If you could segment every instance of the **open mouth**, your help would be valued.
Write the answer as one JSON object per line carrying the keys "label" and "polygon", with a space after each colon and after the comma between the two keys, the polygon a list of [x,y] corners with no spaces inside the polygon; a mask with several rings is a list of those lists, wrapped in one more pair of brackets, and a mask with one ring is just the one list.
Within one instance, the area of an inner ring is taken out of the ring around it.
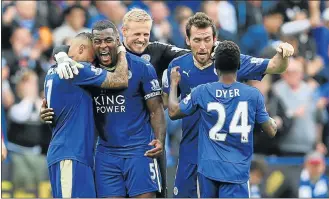
{"label": "open mouth", "polygon": [[198,56],[201,58],[206,58],[207,57],[207,53],[198,53]]}
{"label": "open mouth", "polygon": [[110,58],[110,53],[108,52],[100,52],[100,58],[102,62],[106,62],[110,61],[111,57]]}

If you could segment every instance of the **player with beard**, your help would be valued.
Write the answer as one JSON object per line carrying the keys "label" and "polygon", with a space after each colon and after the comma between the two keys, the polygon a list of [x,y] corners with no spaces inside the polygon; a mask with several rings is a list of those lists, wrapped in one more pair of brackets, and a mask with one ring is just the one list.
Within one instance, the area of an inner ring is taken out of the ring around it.
{"label": "player with beard", "polygon": [[[161,90],[154,67],[149,63],[137,56],[127,53],[127,57],[129,73],[129,85],[127,89],[117,91],[113,90],[98,89],[94,88],[90,90],[93,100],[96,128],[99,134],[98,144],[96,148],[95,163],[95,179],[96,183],[97,197],[134,197],[149,198],[154,197],[156,192],[161,190],[161,179],[157,162],[154,158],[160,155],[163,151],[163,145],[160,140],[164,140],[166,129],[161,94]],[[117,56],[116,47],[119,43],[119,34],[114,24],[108,21],[104,20],[95,23],[92,29],[93,41],[93,45],[99,66],[110,71],[115,71],[116,57]],[[56,56],[56,60],[65,59],[59,52]]]}
{"label": "player with beard", "polygon": [[[249,174],[253,151],[253,131],[255,123],[259,123],[263,131],[271,137],[275,136],[277,127],[273,119],[269,117],[265,107],[264,98],[259,90],[255,88],[239,82],[237,82],[237,72],[240,66],[240,51],[238,46],[234,42],[228,41],[224,41],[216,48],[215,69],[217,72],[217,81],[199,85],[193,89],[190,94],[179,103],[177,97],[177,87],[183,74],[177,71],[180,66],[174,67],[171,71],[171,86],[169,100],[169,114],[172,119],[178,119],[192,114],[198,111],[200,119],[198,127],[198,180],[200,183],[200,192],[201,198],[250,198],[249,181]],[[198,23],[193,24],[199,28],[199,33],[204,32],[200,30],[201,19]],[[194,19],[202,18],[198,15]]]}
{"label": "player with beard", "polygon": [[[213,60],[211,58],[211,54],[213,46],[216,40],[216,31],[214,23],[208,16],[203,13],[197,13],[189,18],[186,27],[187,35],[186,42],[191,47],[192,52],[175,59],[169,65],[167,73],[167,82],[164,82],[164,96],[168,97],[171,83],[170,76],[170,72],[174,67],[179,66],[179,72],[182,76],[178,86],[178,97],[180,94],[182,99],[189,95],[193,89],[199,85],[217,81],[218,79]],[[182,119],[182,129],[183,133],[179,151],[179,161],[176,173],[174,192],[174,197],[182,198],[186,198],[190,197],[194,198],[198,196],[197,179],[197,170],[198,166],[197,157],[198,140],[197,137],[199,129],[199,124],[201,119],[199,110]],[[237,73],[237,77],[238,81],[242,82],[246,80],[261,80],[264,75],[268,73],[279,72],[284,71],[287,66],[289,56],[293,55],[293,47],[289,44],[283,42],[277,50],[277,54],[272,60],[255,58],[241,54],[239,57],[241,66]],[[222,43],[218,43],[218,48],[221,47]],[[216,63],[219,64],[226,64],[224,63]]]}

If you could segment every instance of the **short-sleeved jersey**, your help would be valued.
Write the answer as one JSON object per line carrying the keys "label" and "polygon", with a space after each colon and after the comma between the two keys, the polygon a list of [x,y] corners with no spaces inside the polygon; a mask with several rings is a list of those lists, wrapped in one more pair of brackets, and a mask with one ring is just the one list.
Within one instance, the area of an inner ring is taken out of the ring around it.
{"label": "short-sleeved jersey", "polygon": [[213,82],[196,87],[189,95],[180,102],[180,109],[183,114],[190,115],[199,110],[201,116],[201,120],[199,125],[198,168],[198,172],[211,179],[222,182],[237,183],[244,183],[248,181],[249,177],[249,173],[253,151],[253,130],[255,122],[262,123],[269,120],[269,116],[265,109],[264,98],[258,89],[238,82],[228,85],[218,82]]}
{"label": "short-sleeved jersey", "polygon": [[83,62],[84,68],[80,69],[78,74],[73,80],[60,80],[58,75],[55,70],[56,66],[50,68],[45,78],[44,90],[47,101],[48,107],[53,108],[55,114],[54,118],[54,122],[52,126],[52,137],[47,155],[47,161],[49,166],[64,159],[70,159],[79,161],[90,166],[93,166],[93,155],[95,128],[91,95],[84,87],[91,86],[100,87],[106,77],[107,72],[100,68],[96,68],[89,63]]}
{"label": "short-sleeved jersey", "polygon": [[[215,69],[214,64],[203,70],[201,70],[195,66],[193,58],[193,54],[189,53],[173,60],[170,64],[168,68],[167,74],[167,78],[168,82],[164,82],[163,85],[164,92],[169,94],[170,86],[170,72],[172,68],[176,66],[180,66],[179,71],[181,75],[181,80],[179,84],[178,91],[182,99],[186,97],[189,93],[190,95],[192,89],[201,84],[209,83],[218,81],[218,77]],[[182,138],[180,146],[180,159],[183,159],[193,164],[197,164],[197,158],[195,154],[197,153],[197,144],[198,122],[200,118],[198,111],[192,115],[182,119]],[[240,69],[238,70],[237,77],[240,82],[248,80],[261,80],[267,67],[269,60],[267,59],[256,58],[241,54],[240,59]]]}
{"label": "short-sleeved jersey", "polygon": [[156,96],[161,96],[161,89],[154,67],[148,62],[139,57],[129,53],[126,55],[128,63],[129,77],[128,88],[120,90],[92,89],[91,92],[93,97],[93,101],[96,125],[100,138],[98,141],[97,150],[114,155],[122,157],[129,157],[144,156],[145,152],[152,147],[148,145],[154,137],[154,133],[150,123],[150,115],[146,105],[146,101]]}

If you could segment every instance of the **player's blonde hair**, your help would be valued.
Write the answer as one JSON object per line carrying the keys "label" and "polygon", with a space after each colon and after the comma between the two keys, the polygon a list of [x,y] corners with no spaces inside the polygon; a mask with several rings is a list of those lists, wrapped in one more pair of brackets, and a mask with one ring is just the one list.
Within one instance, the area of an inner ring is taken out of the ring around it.
{"label": "player's blonde hair", "polygon": [[149,21],[151,22],[153,21],[151,17],[145,10],[137,8],[133,8],[133,9],[126,13],[123,18],[123,27],[127,27],[127,23],[131,21],[136,22],[145,22]]}

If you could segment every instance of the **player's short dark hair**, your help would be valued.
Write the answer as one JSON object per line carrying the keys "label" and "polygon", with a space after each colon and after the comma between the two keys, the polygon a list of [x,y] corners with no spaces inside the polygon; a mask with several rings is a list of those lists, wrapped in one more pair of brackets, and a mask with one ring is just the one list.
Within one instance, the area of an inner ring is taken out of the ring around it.
{"label": "player's short dark hair", "polygon": [[88,32],[82,32],[78,34],[77,33],[76,38],[81,38],[90,39],[88,40],[92,41],[92,34]]}
{"label": "player's short dark hair", "polygon": [[94,30],[100,31],[110,28],[114,30],[117,35],[118,33],[118,31],[115,24],[108,20],[102,20],[95,22],[92,27],[92,34]]}
{"label": "player's short dark hair", "polygon": [[234,42],[225,40],[225,41],[219,43],[216,49],[215,50],[215,68],[220,71],[225,73],[230,72],[236,72],[240,67],[240,50],[238,46]]}
{"label": "player's short dark hair", "polygon": [[213,20],[204,13],[200,12],[197,12],[197,13],[189,18],[187,23],[186,26],[186,34],[189,39],[191,35],[191,30],[192,26],[196,27],[197,28],[206,28],[211,27],[213,32],[213,37],[216,37],[216,28],[214,23]]}

